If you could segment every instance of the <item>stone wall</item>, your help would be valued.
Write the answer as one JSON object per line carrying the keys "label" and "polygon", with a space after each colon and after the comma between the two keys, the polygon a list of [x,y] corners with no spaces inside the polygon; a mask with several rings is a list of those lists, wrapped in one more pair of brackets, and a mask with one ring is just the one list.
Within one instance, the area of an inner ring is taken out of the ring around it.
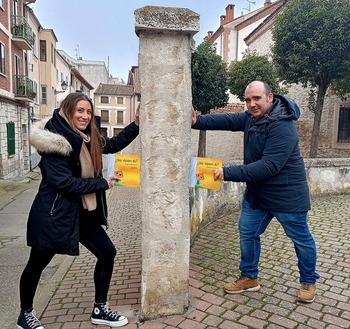
{"label": "stone wall", "polygon": [[[216,191],[203,189],[190,189],[190,212],[191,238],[192,240],[200,227],[213,220],[221,216],[230,214],[235,211],[239,211],[241,199],[246,185],[243,183],[223,182],[222,186],[220,191]],[[350,193],[350,158],[332,158],[304,159],[309,185],[310,191],[312,195],[332,193]],[[238,133],[216,131],[211,133],[207,131],[207,157],[215,157],[224,159],[224,166],[237,164],[241,164],[242,152],[241,138]],[[196,156],[196,152],[198,145],[198,131],[192,130],[192,136],[191,151],[193,156]],[[139,136],[125,151],[125,153],[131,153],[140,154]]]}
{"label": "stone wall", "polygon": [[[191,238],[192,240],[200,228],[219,217],[229,215],[240,210],[242,196],[245,188],[245,183],[223,182],[220,191],[207,190],[203,189],[190,189],[191,226]],[[306,159],[305,164],[310,191],[311,195],[342,193],[350,193],[350,158],[331,158],[326,159]],[[228,161],[225,165],[231,165],[240,164],[240,161]]]}

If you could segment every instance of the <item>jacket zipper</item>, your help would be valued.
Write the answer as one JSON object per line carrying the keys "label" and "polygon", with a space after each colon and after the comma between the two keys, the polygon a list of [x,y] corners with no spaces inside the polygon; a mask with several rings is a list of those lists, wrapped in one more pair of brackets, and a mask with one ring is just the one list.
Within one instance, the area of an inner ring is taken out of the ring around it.
{"label": "jacket zipper", "polygon": [[103,215],[106,225],[106,229],[108,229],[109,225],[108,226],[108,221],[105,210],[105,206],[103,200],[103,195],[104,194],[100,193],[101,200],[102,210]]}
{"label": "jacket zipper", "polygon": [[60,198],[60,194],[58,192],[54,200],[50,211],[50,215],[54,215],[52,214],[54,213],[57,200]]}

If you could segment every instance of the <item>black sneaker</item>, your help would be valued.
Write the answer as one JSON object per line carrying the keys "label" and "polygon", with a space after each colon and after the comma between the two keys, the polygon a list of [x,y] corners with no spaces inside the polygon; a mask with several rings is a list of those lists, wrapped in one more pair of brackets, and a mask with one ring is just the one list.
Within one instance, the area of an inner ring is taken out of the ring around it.
{"label": "black sneaker", "polygon": [[34,311],[35,310],[32,310],[28,312],[24,311],[21,311],[17,321],[17,328],[20,329],[45,329],[41,324]]}
{"label": "black sneaker", "polygon": [[116,312],[111,310],[108,304],[108,303],[103,304],[99,304],[95,303],[93,311],[91,317],[91,322],[94,324],[98,324],[107,325],[111,327],[120,327],[125,325],[128,324],[128,320],[125,316],[121,315]]}

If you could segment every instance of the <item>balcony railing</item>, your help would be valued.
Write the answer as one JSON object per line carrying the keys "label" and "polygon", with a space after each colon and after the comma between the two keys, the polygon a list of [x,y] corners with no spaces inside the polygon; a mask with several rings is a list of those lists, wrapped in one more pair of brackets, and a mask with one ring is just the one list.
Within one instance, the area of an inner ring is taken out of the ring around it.
{"label": "balcony railing", "polygon": [[15,42],[21,49],[28,50],[32,50],[34,43],[33,31],[27,22],[24,16],[12,16],[11,18],[12,20],[11,31],[13,35],[13,42]]}
{"label": "balcony railing", "polygon": [[34,100],[36,96],[36,93],[34,89],[34,85],[33,81],[26,76],[20,76],[16,75],[18,76],[14,76],[14,84],[15,82],[14,89],[15,97],[18,98],[25,99]]}

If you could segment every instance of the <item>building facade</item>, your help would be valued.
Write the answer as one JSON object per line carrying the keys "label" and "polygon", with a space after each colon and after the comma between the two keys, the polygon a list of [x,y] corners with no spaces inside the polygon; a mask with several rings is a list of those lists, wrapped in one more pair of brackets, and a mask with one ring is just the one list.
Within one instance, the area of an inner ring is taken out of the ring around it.
{"label": "building facade", "polygon": [[96,115],[100,116],[100,131],[103,136],[111,137],[116,135],[126,126],[131,122],[134,121],[136,107],[138,103],[137,95],[135,94],[133,85],[107,84],[103,84],[101,83],[96,90],[94,94],[94,99]]}
{"label": "building facade", "polygon": [[35,81],[30,75],[31,68],[29,64],[28,52],[35,48],[35,44],[33,31],[28,22],[28,16],[29,14],[27,4],[35,1],[13,0],[4,0],[0,2],[0,178],[9,178],[17,176],[21,174],[21,172],[30,170],[29,133],[29,126],[31,111],[37,95],[37,91]]}
{"label": "building facade", "polygon": [[30,146],[29,137],[33,122],[51,116],[54,108],[58,107],[63,98],[70,92],[77,90],[91,96],[92,86],[77,69],[58,54],[56,49],[58,40],[53,30],[43,28],[29,5],[36,0],[0,0],[0,179],[8,179],[24,175],[37,165],[40,159],[35,149]]}
{"label": "building facade", "polygon": [[[225,15],[220,16],[220,27],[214,32],[209,30],[206,39],[215,45],[216,53],[229,65],[236,61],[240,61],[245,51],[248,47],[244,39],[258,26],[262,23],[265,18],[270,16],[274,11],[282,5],[283,0],[278,0],[273,3],[269,0],[266,0],[263,7],[244,14],[243,13],[235,18],[235,4],[229,4],[225,10]],[[234,103],[239,102],[238,98],[230,93],[229,103]]]}

